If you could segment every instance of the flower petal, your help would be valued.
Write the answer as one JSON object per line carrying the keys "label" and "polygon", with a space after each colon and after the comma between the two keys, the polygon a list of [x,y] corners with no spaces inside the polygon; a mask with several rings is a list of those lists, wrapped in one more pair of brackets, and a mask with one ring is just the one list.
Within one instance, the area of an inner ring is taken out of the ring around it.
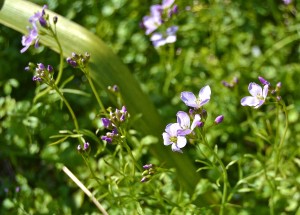
{"label": "flower petal", "polygon": [[200,89],[199,94],[199,98],[202,100],[210,100],[211,92],[210,86],[208,85]]}
{"label": "flower petal", "polygon": [[244,106],[255,106],[259,104],[260,102],[260,100],[258,98],[250,96],[247,96],[241,99],[241,105]]}
{"label": "flower petal", "polygon": [[197,113],[194,117],[194,119],[191,126],[191,130],[195,130],[194,129],[199,123],[201,119],[200,115],[198,114]]}
{"label": "flower petal", "polygon": [[196,109],[197,105],[196,100],[196,96],[191,92],[182,92],[181,95],[181,99],[186,105],[190,107],[195,107]]}
{"label": "flower petal", "polygon": [[178,111],[176,115],[177,117],[177,123],[179,123],[180,127],[184,129],[187,128],[191,127],[190,126],[190,118],[188,114],[186,112],[182,111]]}
{"label": "flower petal", "polygon": [[263,88],[263,98],[266,99],[268,92],[269,85],[265,85]]}
{"label": "flower petal", "polygon": [[252,83],[249,84],[248,89],[250,94],[254,97],[256,97],[258,95],[262,95],[262,88],[261,86],[257,84],[252,82]]}
{"label": "flower petal", "polygon": [[178,136],[177,139],[177,147],[182,148],[187,144],[187,141],[185,137],[183,136]]}
{"label": "flower petal", "polygon": [[164,145],[168,145],[172,144],[170,140],[170,135],[167,133],[165,132],[161,135],[163,135]]}
{"label": "flower petal", "polygon": [[176,144],[172,144],[172,151],[178,152],[182,153],[182,151],[178,146],[177,148]]}

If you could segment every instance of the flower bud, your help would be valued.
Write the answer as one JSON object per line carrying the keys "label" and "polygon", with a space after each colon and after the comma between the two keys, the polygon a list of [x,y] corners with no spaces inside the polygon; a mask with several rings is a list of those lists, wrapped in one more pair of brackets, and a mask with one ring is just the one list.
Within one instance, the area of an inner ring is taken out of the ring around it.
{"label": "flower bud", "polygon": [[224,117],[225,116],[221,115],[217,117],[216,118],[214,122],[217,124],[219,124],[223,121]]}
{"label": "flower bud", "polygon": [[53,23],[56,24],[58,20],[58,18],[59,17],[55,16],[53,18]]}
{"label": "flower bud", "polygon": [[258,78],[260,82],[264,85],[270,85],[270,83],[262,77],[260,75]]}

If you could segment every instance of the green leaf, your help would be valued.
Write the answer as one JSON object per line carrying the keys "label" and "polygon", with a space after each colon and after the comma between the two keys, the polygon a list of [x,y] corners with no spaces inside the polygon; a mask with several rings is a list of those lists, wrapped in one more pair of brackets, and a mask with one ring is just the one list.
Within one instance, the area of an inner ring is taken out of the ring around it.
{"label": "green leaf", "polygon": [[[138,82],[123,63],[101,39],[81,26],[53,12],[46,10],[51,20],[54,15],[58,17],[57,29],[58,35],[65,57],[70,56],[72,52],[79,53],[89,52],[91,56],[89,65],[92,78],[98,89],[107,89],[107,86],[118,85],[126,106],[131,115],[142,114],[142,116],[136,123],[137,128],[146,135],[153,135],[162,139],[161,135],[165,127],[155,107],[147,95],[143,93]],[[177,154],[165,147],[162,143],[153,145],[151,153],[169,166],[177,169],[178,175],[181,183],[189,193],[192,193],[199,177],[196,173],[196,169],[191,160],[186,154]],[[36,12],[42,10],[42,7],[27,1],[19,0],[7,0],[1,9],[0,14],[0,23],[24,34],[27,34],[26,26],[29,25],[28,19]],[[40,37],[41,43],[58,52],[58,48],[53,39],[46,35]]]}

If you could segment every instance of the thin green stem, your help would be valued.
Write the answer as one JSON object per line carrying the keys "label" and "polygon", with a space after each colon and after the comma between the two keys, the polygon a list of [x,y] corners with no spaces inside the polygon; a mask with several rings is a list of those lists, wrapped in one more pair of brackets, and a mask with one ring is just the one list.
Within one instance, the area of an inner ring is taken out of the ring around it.
{"label": "thin green stem", "polygon": [[224,215],[225,207],[225,206],[227,202],[227,191],[228,177],[227,173],[226,168],[222,161],[217,154],[209,145],[204,134],[206,132],[202,132],[204,133],[201,133],[201,137],[203,141],[203,143],[209,150],[212,155],[213,153],[213,155],[221,167],[222,171],[223,181],[223,190],[222,194],[221,207],[219,213],[219,215]]}
{"label": "thin green stem", "polygon": [[[281,155],[283,150],[282,149],[287,132],[288,128],[288,115],[285,104],[284,102],[279,103],[282,105],[282,109],[284,113],[285,117],[285,125],[283,133],[278,146],[276,152],[276,161],[275,166],[276,164],[276,170],[275,168],[276,173],[277,173]],[[279,133],[279,129],[278,128],[277,133]],[[279,115],[279,113],[276,114]],[[279,117],[278,115],[277,117]]]}
{"label": "thin green stem", "polygon": [[88,71],[84,71],[84,75],[85,74],[87,78],[91,88],[96,99],[99,105],[101,110],[102,110],[105,115],[107,111],[106,110],[98,94],[91,78],[89,75]]}
{"label": "thin green stem", "polygon": [[68,109],[70,113],[73,120],[74,125],[77,132],[79,129],[79,128],[76,116],[75,116],[74,112],[69,103],[65,98],[56,85],[54,85],[56,84],[52,85],[52,88],[56,91],[63,101]]}

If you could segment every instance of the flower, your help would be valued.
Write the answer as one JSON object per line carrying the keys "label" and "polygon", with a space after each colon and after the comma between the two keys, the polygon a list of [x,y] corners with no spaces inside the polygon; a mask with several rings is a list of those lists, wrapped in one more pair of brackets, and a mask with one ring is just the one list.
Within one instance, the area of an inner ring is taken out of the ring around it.
{"label": "flower", "polygon": [[256,109],[258,108],[264,103],[268,93],[269,85],[264,85],[263,89],[260,85],[259,85],[255,83],[250,83],[248,87],[248,89],[249,93],[253,96],[247,96],[241,99],[241,105],[244,106],[252,106]]}
{"label": "flower", "polygon": [[166,34],[157,33],[153,33],[153,34],[150,39],[152,42],[154,47],[159,47],[169,43],[174,43],[176,41],[177,37],[176,38],[176,33],[178,29],[178,26],[172,26],[168,28],[167,29],[165,33]]}
{"label": "flower", "polygon": [[177,114],[177,122],[181,128],[177,132],[177,134],[182,136],[190,134],[199,123],[201,119],[200,115],[198,114],[195,115],[192,124],[190,124],[190,119],[189,115],[186,112],[180,111]]}
{"label": "flower", "polygon": [[161,16],[161,10],[162,10],[160,5],[152,5],[150,11],[151,9],[151,13],[150,16],[144,16],[142,22],[143,26],[146,30],[145,34],[148,35],[150,34],[158,28],[163,22]]}
{"label": "flower", "polygon": [[209,102],[211,94],[211,90],[209,86],[208,85],[200,89],[199,93],[198,98],[191,92],[182,92],[181,95],[181,99],[187,106],[192,107],[198,109],[205,104]]}
{"label": "flower", "polygon": [[171,145],[172,143],[172,151],[179,152],[183,153],[182,152],[181,148],[182,148],[186,145],[187,141],[185,137],[186,136],[181,136],[177,134],[178,130],[182,129],[179,124],[180,123],[171,123],[166,126],[165,131],[162,135],[163,135],[164,143],[164,145]]}
{"label": "flower", "polygon": [[28,27],[29,34],[28,35],[24,35],[22,36],[22,40],[21,42],[24,47],[22,48],[20,52],[23,53],[34,43],[35,44],[34,47],[37,48],[38,48],[38,40],[39,42],[38,35],[38,30],[36,28],[32,28],[32,29]]}
{"label": "flower", "polygon": [[31,22],[32,28],[28,27],[27,28],[29,32],[28,35],[24,35],[22,36],[22,40],[21,42],[24,47],[22,48],[20,52],[23,53],[34,43],[34,47],[37,48],[38,48],[38,40],[39,42],[38,34],[37,21],[39,21],[40,25],[44,27],[47,27],[47,23],[44,17],[45,13],[45,9],[47,8],[47,5],[44,5],[42,11],[43,12],[37,12],[32,16],[29,19],[30,24]]}
{"label": "flower", "polygon": [[34,15],[29,18],[29,22],[33,25],[33,27],[37,29],[37,27],[36,23],[39,22],[42,27],[47,27],[47,22],[44,17],[45,13],[45,9],[47,9],[47,5],[44,5],[42,9],[42,12],[39,11],[34,14]]}

